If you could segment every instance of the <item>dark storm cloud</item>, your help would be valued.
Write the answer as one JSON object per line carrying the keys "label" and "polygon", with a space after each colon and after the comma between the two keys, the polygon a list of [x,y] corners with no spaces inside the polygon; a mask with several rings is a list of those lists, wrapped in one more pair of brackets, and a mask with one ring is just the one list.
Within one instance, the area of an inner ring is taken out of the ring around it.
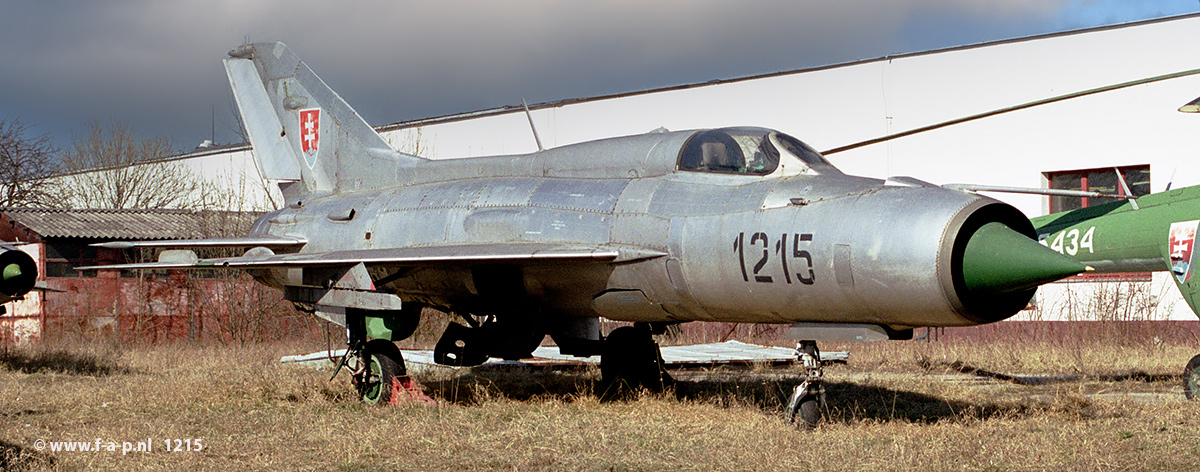
{"label": "dark storm cloud", "polygon": [[344,2],[298,1],[173,1],[118,0],[105,2],[8,2],[0,7],[0,117],[18,117],[64,142],[90,119],[126,120],[141,134],[166,134],[178,148],[189,148],[209,136],[212,109],[217,111],[217,141],[233,141],[231,103],[220,59],[241,41],[284,40],[373,124],[377,124],[519,103],[521,97],[537,102],[749,75],[1044,32],[1078,20],[1084,27],[1092,19],[1071,17],[1072,8],[1086,9],[1090,2],[1011,0],[800,1],[762,0],[738,1],[699,0],[578,2],[561,0],[409,2],[366,0]]}

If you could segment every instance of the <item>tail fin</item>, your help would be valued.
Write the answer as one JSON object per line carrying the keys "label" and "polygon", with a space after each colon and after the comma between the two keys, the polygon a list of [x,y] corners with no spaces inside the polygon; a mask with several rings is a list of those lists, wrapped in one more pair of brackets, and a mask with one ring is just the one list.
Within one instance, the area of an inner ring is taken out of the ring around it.
{"label": "tail fin", "polygon": [[332,90],[281,42],[247,44],[232,50],[224,62],[235,98],[262,174],[265,179],[289,182],[303,182],[302,186],[280,183],[289,202],[306,193],[333,193],[398,185],[408,181],[422,158],[398,152],[389,145],[340,97]]}

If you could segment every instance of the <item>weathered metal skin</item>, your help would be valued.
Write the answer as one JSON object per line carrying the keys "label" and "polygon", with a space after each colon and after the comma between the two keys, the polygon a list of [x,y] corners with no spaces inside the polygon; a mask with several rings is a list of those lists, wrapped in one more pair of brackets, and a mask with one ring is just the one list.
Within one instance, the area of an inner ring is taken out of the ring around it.
{"label": "weathered metal skin", "polygon": [[[515,268],[522,280],[504,282],[509,290],[521,290],[549,310],[564,315],[634,321],[709,320],[782,323],[804,321],[875,323],[898,329],[915,326],[952,326],[994,321],[1009,316],[967,307],[955,289],[951,248],[965,220],[985,207],[1006,205],[984,197],[932,187],[890,186],[881,181],[835,173],[786,177],[712,174],[673,171],[683,144],[695,131],[629,137],[565,147],[529,155],[428,162],[418,168],[414,185],[301,200],[286,209],[262,217],[251,235],[302,237],[309,241],[302,251],[327,252],[350,246],[363,249],[529,242],[570,243],[660,252],[666,256],[632,262],[568,267],[532,264]],[[494,305],[468,266],[413,268],[377,266],[370,269],[375,282],[406,299],[454,309]],[[541,177],[547,175],[583,173],[575,156],[602,155],[586,173],[604,178]],[[437,181],[435,176],[496,175]],[[274,284],[287,285],[286,276],[279,270]],[[634,178],[615,178],[614,174],[636,174]]]}
{"label": "weathered metal skin", "polygon": [[[879,186],[878,180],[852,179],[844,184],[862,186],[857,192],[801,206],[678,219],[672,222],[671,259],[679,261],[681,280],[673,281],[683,300],[675,310],[715,320],[757,321],[767,316],[773,322],[815,321],[876,323],[893,327],[966,325],[998,320],[996,315],[965,306],[954,286],[952,247],[967,217],[989,204],[985,199],[933,189],[897,189]],[[896,217],[917,203],[925,210],[900,220]]]}

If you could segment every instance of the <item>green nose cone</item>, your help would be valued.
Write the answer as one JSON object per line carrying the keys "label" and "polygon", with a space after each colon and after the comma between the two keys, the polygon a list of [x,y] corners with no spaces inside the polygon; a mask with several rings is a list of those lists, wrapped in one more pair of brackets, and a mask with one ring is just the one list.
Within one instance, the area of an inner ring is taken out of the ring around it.
{"label": "green nose cone", "polygon": [[969,240],[965,248],[962,267],[964,283],[968,291],[975,292],[1002,293],[1031,288],[1089,270],[1087,266],[1052,250],[1000,223],[993,222],[982,226]]}
{"label": "green nose cone", "polygon": [[9,264],[5,266],[0,277],[2,277],[3,281],[10,281],[21,277],[23,273],[21,268],[19,264]]}

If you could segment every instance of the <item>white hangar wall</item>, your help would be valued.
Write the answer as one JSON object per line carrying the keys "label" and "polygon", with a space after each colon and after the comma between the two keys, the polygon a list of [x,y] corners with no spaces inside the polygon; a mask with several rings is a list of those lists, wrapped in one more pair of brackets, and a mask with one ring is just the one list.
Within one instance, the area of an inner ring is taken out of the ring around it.
{"label": "white hangar wall", "polygon": [[[643,133],[663,126],[672,130],[747,125],[780,129],[822,151],[900,131],[1061,95],[1200,67],[1200,16],[1191,16],[970,46],[733,81],[533,107],[532,116],[545,145],[550,147],[613,136]],[[1151,191],[1200,184],[1200,167],[1194,138],[1200,130],[1200,116],[1176,112],[1177,108],[1200,95],[1200,75],[1137,86],[1023,110],[832,155],[830,159],[845,172],[881,178],[906,175],[937,183],[967,183],[1044,188],[1043,172],[1129,165],[1151,165]],[[1100,282],[1051,284],[1038,292],[1038,309],[1018,316],[1025,319],[1093,319],[1099,317],[1127,319],[1196,319],[1165,273],[1155,273],[1152,282]],[[484,117],[452,117],[420,123],[422,147],[429,158],[446,158],[532,152],[537,148],[524,113],[515,110]],[[1047,213],[1047,199],[1041,196],[996,194],[1032,217]],[[384,133],[393,143],[414,141],[413,131],[399,124]],[[1103,300],[1114,297],[1124,300],[1125,309],[1106,313]]]}
{"label": "white hangar wall", "polygon": [[[1200,15],[1167,20],[981,45],[710,85],[534,107],[533,116],[545,146],[556,146],[605,137],[642,133],[661,127],[673,130],[745,125],[782,129],[821,151],[921,126],[1063,94],[1200,67]],[[1041,171],[1151,163],[1153,191],[1162,191],[1177,168],[1173,186],[1200,184],[1200,170],[1184,165],[1200,153],[1190,141],[1200,129],[1200,115],[1177,113],[1176,108],[1200,95],[1200,76],[1192,76],[1055,103],[836,154],[829,159],[848,173],[878,177],[909,175],[936,183],[964,182],[1016,186],[1043,187]],[[421,126],[422,140],[434,159],[531,152],[537,149],[524,113],[515,110],[504,114],[440,123],[435,119]],[[1045,212],[1043,196],[998,195],[1034,217]],[[387,137],[412,132],[404,129],[385,132]]]}

